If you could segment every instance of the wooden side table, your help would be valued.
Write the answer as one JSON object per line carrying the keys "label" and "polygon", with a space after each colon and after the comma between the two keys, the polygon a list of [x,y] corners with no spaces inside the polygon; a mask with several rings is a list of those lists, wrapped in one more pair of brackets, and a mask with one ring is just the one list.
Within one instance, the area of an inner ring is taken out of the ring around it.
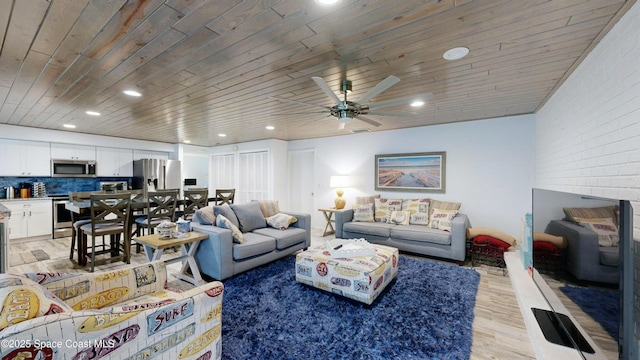
{"label": "wooden side table", "polygon": [[323,237],[328,235],[335,234],[335,230],[332,223],[334,222],[333,218],[333,214],[336,212],[341,211],[340,209],[332,208],[319,208],[321,209],[317,209],[322,212],[325,218],[326,222],[326,224],[322,235]]}
{"label": "wooden side table", "polygon": [[[149,261],[160,260],[166,248],[171,248],[177,246],[181,246],[181,256],[171,259],[165,261],[165,263],[170,263],[182,261],[182,268],[176,277],[180,279],[192,283],[195,287],[206,283],[202,278],[200,272],[195,256],[196,252],[201,241],[208,238],[207,234],[195,232],[187,232],[184,237],[172,239],[159,239],[158,234],[151,234],[134,238],[134,240],[144,246],[145,253]],[[191,275],[186,271],[191,270]]]}

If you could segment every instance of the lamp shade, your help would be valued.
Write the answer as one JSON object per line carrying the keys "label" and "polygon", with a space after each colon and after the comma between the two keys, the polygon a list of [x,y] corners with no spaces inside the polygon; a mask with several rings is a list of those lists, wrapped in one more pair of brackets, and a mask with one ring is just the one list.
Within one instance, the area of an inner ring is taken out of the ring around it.
{"label": "lamp shade", "polygon": [[349,187],[350,185],[349,176],[343,175],[335,175],[330,177],[330,187],[333,188],[338,188]]}

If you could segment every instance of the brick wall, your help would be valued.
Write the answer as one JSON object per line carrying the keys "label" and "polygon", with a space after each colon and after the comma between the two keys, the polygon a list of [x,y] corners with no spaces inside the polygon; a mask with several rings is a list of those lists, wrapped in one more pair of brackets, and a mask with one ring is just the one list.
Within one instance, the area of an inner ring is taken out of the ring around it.
{"label": "brick wall", "polygon": [[537,114],[536,155],[536,187],[605,197],[631,200],[634,211],[634,232],[635,274],[634,278],[635,330],[636,346],[640,346],[640,281],[640,3],[636,3],[602,40],[585,60]]}

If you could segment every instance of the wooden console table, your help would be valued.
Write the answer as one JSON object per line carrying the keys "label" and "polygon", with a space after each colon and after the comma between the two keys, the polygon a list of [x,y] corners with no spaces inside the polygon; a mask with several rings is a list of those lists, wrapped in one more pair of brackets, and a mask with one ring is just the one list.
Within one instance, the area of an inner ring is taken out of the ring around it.
{"label": "wooden console table", "polygon": [[[181,256],[171,259],[165,261],[165,263],[170,263],[182,261],[182,268],[176,277],[180,279],[192,283],[195,287],[206,283],[202,278],[200,272],[195,256],[196,252],[201,241],[208,238],[207,234],[195,232],[184,233],[184,237],[172,239],[159,239],[158,233],[137,237],[133,239],[144,246],[145,252],[149,261],[160,260],[166,248],[171,248],[177,246],[181,246]],[[191,275],[186,271],[191,270]]]}

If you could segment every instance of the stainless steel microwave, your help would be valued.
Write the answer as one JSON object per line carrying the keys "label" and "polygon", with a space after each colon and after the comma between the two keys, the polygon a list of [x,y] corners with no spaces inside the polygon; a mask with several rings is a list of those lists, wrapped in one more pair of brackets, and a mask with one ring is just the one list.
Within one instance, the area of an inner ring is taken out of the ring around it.
{"label": "stainless steel microwave", "polygon": [[51,159],[51,169],[52,177],[96,177],[96,162],[87,160],[75,160],[55,159]]}

